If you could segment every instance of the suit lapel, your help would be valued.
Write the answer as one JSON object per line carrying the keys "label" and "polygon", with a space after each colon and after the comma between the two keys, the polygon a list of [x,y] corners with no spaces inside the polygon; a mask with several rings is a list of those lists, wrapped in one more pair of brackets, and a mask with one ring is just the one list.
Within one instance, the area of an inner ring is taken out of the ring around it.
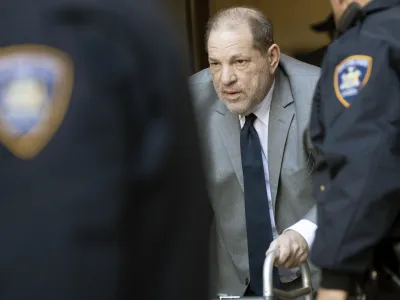
{"label": "suit lapel", "polygon": [[291,91],[289,80],[283,71],[279,68],[277,71],[275,86],[271,106],[269,122],[268,143],[268,158],[269,176],[272,200],[274,208],[277,196],[282,160],[284,151],[289,129],[294,116],[294,110],[292,105],[290,105],[294,100]]}
{"label": "suit lapel", "polygon": [[244,191],[243,177],[242,166],[241,162],[240,141],[240,128],[239,117],[236,115],[231,113],[219,99],[216,108],[216,113],[220,114],[219,122],[218,127],[219,134],[225,149],[229,157],[232,164],[240,185]]}

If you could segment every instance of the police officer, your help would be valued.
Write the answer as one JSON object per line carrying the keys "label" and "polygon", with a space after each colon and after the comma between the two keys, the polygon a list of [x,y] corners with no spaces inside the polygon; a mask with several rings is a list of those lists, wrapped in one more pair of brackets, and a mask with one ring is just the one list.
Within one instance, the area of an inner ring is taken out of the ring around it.
{"label": "police officer", "polygon": [[393,244],[398,238],[400,203],[400,0],[348,0],[331,0],[339,36],[330,46],[323,63],[321,77],[315,93],[310,128],[310,136],[315,152],[316,166],[313,180],[314,192],[318,205],[318,228],[312,250],[312,259],[322,270],[322,281],[318,300],[343,299],[354,294],[357,284],[361,289],[361,293],[369,299],[400,299],[400,290],[395,283],[399,264],[393,251]]}
{"label": "police officer", "polygon": [[206,299],[208,252],[209,210],[193,115],[190,105],[184,59],[178,49],[179,45],[163,16],[151,1],[91,0],[3,0],[0,5],[0,143],[0,299],[4,300],[175,299]]}

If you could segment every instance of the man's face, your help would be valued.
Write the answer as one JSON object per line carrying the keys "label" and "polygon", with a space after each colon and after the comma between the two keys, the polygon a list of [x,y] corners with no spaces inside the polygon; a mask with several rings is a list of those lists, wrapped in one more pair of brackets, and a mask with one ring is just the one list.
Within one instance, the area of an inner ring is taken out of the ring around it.
{"label": "man's face", "polygon": [[268,53],[263,54],[258,50],[253,47],[253,38],[249,26],[245,25],[241,25],[236,28],[228,28],[223,26],[211,32],[208,42],[208,49],[210,68],[212,75],[215,88],[219,97],[227,106],[229,110],[236,114],[245,115],[249,114],[253,108],[263,100],[268,92],[272,84],[275,72],[279,59],[279,48],[275,45],[271,47]]}

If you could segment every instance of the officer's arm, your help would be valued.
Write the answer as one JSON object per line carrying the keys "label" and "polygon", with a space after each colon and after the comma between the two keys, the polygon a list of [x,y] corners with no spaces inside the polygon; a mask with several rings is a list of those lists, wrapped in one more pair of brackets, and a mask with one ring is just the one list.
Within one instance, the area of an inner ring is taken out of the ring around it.
{"label": "officer's arm", "polygon": [[390,53],[386,45],[370,43],[362,53],[353,54],[370,56],[372,60],[366,71],[364,85],[350,106],[346,104],[344,96],[336,86],[336,93],[332,78],[336,75],[331,76],[329,82],[324,80],[322,88],[332,95],[322,103],[331,107],[338,104],[348,106],[329,126],[328,133],[324,141],[324,154],[329,162],[333,162],[337,168],[330,167],[333,180],[321,186],[321,192],[318,202],[318,227],[312,251],[312,259],[323,271],[323,288],[348,290],[352,278],[365,272],[373,254],[373,247],[381,241],[389,231],[399,211],[400,181],[399,131],[400,127],[400,93],[399,78],[390,62]]}

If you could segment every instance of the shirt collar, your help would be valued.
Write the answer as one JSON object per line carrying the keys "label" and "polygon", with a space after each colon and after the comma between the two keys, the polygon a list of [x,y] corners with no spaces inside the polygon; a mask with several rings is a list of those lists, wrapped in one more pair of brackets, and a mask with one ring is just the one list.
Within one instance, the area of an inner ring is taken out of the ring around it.
{"label": "shirt collar", "polygon": [[[266,126],[268,127],[270,106],[272,101],[272,97],[275,85],[275,79],[270,89],[266,96],[262,101],[262,102],[257,105],[252,111],[261,122]],[[245,122],[245,116],[240,115],[239,118],[241,127],[243,127]]]}

